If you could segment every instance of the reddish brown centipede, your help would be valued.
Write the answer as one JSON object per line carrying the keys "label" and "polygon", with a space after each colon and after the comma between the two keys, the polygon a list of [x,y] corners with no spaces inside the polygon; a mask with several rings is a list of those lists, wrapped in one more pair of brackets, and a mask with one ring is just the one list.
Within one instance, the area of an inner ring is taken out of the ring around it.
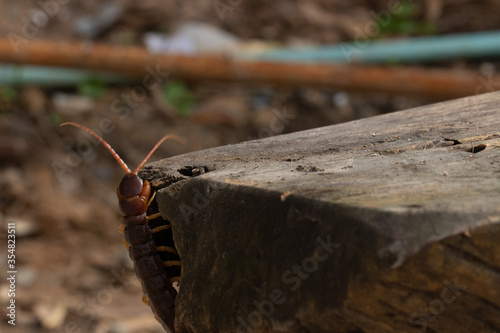
{"label": "reddish brown centipede", "polygon": [[[71,125],[79,128],[89,133],[102,143],[115,159],[124,171],[125,175],[121,181],[117,191],[120,209],[123,214],[120,230],[124,233],[124,245],[129,251],[129,255],[134,264],[135,272],[142,285],[144,294],[143,301],[150,306],[156,318],[167,332],[174,332],[175,300],[177,292],[171,283],[179,280],[180,274],[180,259],[173,243],[169,222],[162,219],[159,213],[147,215],[148,208],[154,200],[155,192],[150,196],[151,188],[149,182],[140,178],[137,174],[164,140],[171,139],[184,143],[183,139],[173,135],[164,136],[153,148],[132,173],[128,167],[106,141],[93,131],[82,125],[71,122],[67,122],[60,125]],[[169,237],[159,237],[165,232],[170,233]]]}

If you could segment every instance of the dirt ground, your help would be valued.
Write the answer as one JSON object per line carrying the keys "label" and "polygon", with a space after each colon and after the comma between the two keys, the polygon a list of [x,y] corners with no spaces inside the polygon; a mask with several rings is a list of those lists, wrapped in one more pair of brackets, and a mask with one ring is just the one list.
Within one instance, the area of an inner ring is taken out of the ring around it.
{"label": "dirt ground", "polygon": [[[4,313],[10,300],[7,267],[6,237],[8,223],[15,223],[16,237],[15,258],[16,282],[15,286],[16,326],[8,325],[5,314],[0,321],[1,332],[162,332],[161,326],[155,321],[149,308],[141,302],[142,292],[125,249],[121,246],[122,236],[117,230],[120,220],[115,191],[123,172],[104,148],[75,128],[57,126],[64,121],[73,121],[98,129],[103,120],[112,126],[105,138],[132,168],[139,163],[159,138],[168,133],[180,135],[188,140],[186,147],[173,141],[161,145],[152,160],[196,150],[338,123],[430,103],[428,99],[378,94],[364,94],[302,88],[290,89],[271,86],[234,84],[217,82],[190,82],[185,84],[195,97],[196,103],[189,115],[167,112],[173,108],[161,98],[161,91],[152,91],[145,100],[121,114],[112,111],[113,102],[132,90],[132,85],[109,85],[102,96],[84,99],[74,87],[0,86],[0,185],[1,257],[0,303]],[[289,44],[333,43],[351,40],[356,28],[371,20],[370,11],[377,12],[387,7],[387,1],[376,0],[256,1],[219,1],[233,4],[222,12],[215,1],[163,1],[153,0],[89,1],[81,2],[60,0],[53,15],[35,34],[35,38],[81,40],[86,38],[73,29],[78,19],[98,12],[115,2],[122,10],[120,18],[92,39],[111,44],[140,44],[142,34],[148,31],[168,31],[177,24],[190,20],[202,21],[228,31],[242,39],[258,39]],[[433,26],[436,34],[499,29],[500,3],[492,1],[433,0],[420,2],[413,19]],[[0,35],[21,31],[24,21],[41,8],[40,2],[33,0],[14,1],[0,0]],[[483,61],[436,64],[445,67],[466,67],[478,70]],[[284,126],[273,127],[277,119]]]}

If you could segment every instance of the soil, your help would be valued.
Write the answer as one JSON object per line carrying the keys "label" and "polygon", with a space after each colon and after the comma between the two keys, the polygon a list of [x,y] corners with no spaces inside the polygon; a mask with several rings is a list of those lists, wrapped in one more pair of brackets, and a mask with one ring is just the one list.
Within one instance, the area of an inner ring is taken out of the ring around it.
{"label": "soil", "polygon": [[[124,113],[113,112],[112,103],[132,90],[134,85],[108,85],[101,96],[93,98],[85,97],[74,87],[0,86],[0,213],[2,240],[6,239],[8,223],[15,225],[16,236],[15,259],[15,298],[9,296],[10,285],[4,277],[0,282],[0,302],[4,314],[11,299],[15,299],[16,325],[11,327],[3,314],[0,327],[4,332],[162,332],[161,326],[154,319],[149,308],[141,302],[142,292],[126,250],[120,245],[123,237],[117,230],[120,220],[115,189],[124,173],[105,149],[76,128],[57,126],[64,121],[74,121],[104,132],[104,137],[131,168],[135,167],[164,134],[175,134],[187,139],[187,146],[171,141],[162,145],[153,156],[153,160],[202,149],[338,123],[430,103],[428,99],[378,94],[366,94],[312,89],[305,87],[295,89],[216,82],[191,82],[184,85],[195,95],[196,104],[188,115],[183,115],[163,99],[161,90],[151,91],[145,99]],[[40,3],[57,3],[52,15],[40,17],[39,28],[33,34],[33,38],[80,40],[85,38],[74,30],[79,18],[99,12],[115,2],[122,10],[119,20],[100,31],[92,39],[110,44],[141,44],[141,35],[148,31],[169,31],[177,24],[190,20],[203,21],[230,32],[239,38],[277,41],[288,45],[334,43],[352,39],[357,29],[373,19],[370,13],[387,9],[387,1],[375,0],[342,1],[338,0],[298,1],[162,1],[151,0],[133,1],[14,1],[0,0],[0,34],[20,33],[27,19],[41,11]],[[489,1],[441,0],[424,2],[413,19],[431,24],[438,34],[499,29],[500,3]],[[434,64],[435,66],[479,68],[483,61]],[[8,267],[6,245],[2,242],[0,267]],[[215,5],[225,3],[225,11]],[[8,277],[7,269],[3,269],[2,276]]]}

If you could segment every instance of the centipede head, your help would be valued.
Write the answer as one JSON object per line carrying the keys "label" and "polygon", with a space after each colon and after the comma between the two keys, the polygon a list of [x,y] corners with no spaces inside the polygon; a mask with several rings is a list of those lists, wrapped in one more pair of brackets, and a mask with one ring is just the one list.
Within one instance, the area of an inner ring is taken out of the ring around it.
{"label": "centipede head", "polygon": [[[118,188],[119,194],[123,197],[131,197],[143,194],[144,181],[137,175],[158,147],[167,139],[173,139],[181,143],[186,144],[185,139],[179,137],[175,135],[165,135],[153,148],[141,162],[134,171],[131,171],[127,165],[107,142],[91,129],[77,123],[71,122],[66,122],[60,125],[61,126],[69,125],[77,127],[87,132],[97,139],[101,143],[102,143],[115,159],[123,170],[125,174]],[[149,193],[144,196],[148,197]]]}
{"label": "centipede head", "polygon": [[137,196],[141,194],[143,190],[143,181],[137,174],[131,173],[127,173],[122,179],[118,188],[119,194],[123,197],[132,197]]}

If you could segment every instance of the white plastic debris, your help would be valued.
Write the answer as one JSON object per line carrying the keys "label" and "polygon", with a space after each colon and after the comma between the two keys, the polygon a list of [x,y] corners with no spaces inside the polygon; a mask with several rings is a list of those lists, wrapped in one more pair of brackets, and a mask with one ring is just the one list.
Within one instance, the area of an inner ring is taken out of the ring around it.
{"label": "white plastic debris", "polygon": [[201,22],[189,22],[181,24],[171,35],[166,35],[158,33],[145,33],[143,40],[148,50],[153,53],[181,53],[185,54],[214,53],[222,52],[233,49],[239,44],[239,39],[233,35],[218,28]]}

